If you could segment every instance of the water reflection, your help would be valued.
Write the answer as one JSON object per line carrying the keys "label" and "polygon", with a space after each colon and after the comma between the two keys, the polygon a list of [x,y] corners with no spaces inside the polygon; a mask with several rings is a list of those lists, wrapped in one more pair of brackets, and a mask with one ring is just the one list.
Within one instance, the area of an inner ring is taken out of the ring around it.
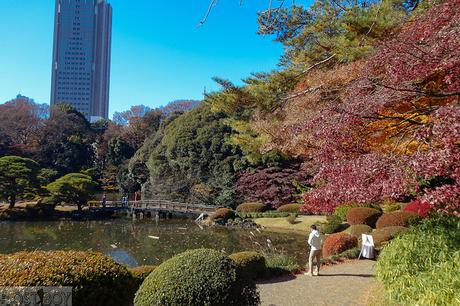
{"label": "water reflection", "polygon": [[0,253],[8,253],[26,250],[54,250],[58,249],[71,250],[89,250],[101,252],[110,256],[120,263],[132,266],[147,264],[158,264],[174,255],[189,249],[207,247],[224,251],[228,253],[245,250],[257,250],[262,251],[270,248],[279,252],[283,252],[295,256],[299,263],[304,264],[307,254],[306,238],[302,236],[293,234],[274,233],[252,230],[228,230],[224,228],[207,228],[201,229],[191,220],[161,220],[157,222],[150,220],[131,222],[133,221],[125,219],[109,221],[93,221],[81,222],[73,221],[51,222],[30,222],[0,223]]}

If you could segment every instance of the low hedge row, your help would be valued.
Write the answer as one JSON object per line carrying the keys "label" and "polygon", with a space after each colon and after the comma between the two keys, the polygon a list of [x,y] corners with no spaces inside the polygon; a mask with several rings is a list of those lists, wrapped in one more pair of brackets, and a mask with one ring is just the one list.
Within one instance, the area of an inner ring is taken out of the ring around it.
{"label": "low hedge row", "polygon": [[270,212],[256,213],[258,212],[252,213],[248,213],[240,212],[239,211],[238,216],[244,219],[249,218],[284,218],[289,216],[293,214],[291,213],[286,212],[268,211]]}
{"label": "low hedge row", "polygon": [[72,299],[74,305],[131,305],[135,290],[135,284],[132,276],[126,268],[118,264],[108,257],[100,253],[71,251],[36,251],[32,252],[22,252],[4,255],[0,255],[0,286],[66,286],[73,287]]}

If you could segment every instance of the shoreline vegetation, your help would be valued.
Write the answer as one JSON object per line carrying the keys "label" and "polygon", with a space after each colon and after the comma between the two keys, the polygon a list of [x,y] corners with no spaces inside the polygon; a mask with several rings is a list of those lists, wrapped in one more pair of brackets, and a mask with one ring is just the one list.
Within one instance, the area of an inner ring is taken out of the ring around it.
{"label": "shoreline vegetation", "polygon": [[50,207],[37,205],[37,202],[25,202],[16,204],[14,208],[9,208],[7,204],[0,204],[0,221],[9,221],[13,222],[18,221],[55,221],[78,220],[103,220],[121,217],[117,213],[100,210],[96,211],[91,211],[86,207],[81,210],[78,210],[77,206],[63,205],[58,205]]}

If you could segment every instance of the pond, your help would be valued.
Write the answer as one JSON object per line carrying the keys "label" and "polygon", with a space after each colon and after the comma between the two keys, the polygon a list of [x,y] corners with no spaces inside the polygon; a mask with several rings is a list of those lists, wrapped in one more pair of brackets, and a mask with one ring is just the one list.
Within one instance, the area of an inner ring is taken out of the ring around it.
{"label": "pond", "polygon": [[149,220],[133,221],[126,219],[117,219],[108,221],[89,221],[83,222],[71,221],[49,222],[0,222],[0,253],[9,253],[27,250],[90,250],[100,252],[108,255],[118,262],[129,266],[148,265],[157,265],[175,255],[188,249],[204,247],[225,251],[229,254],[237,251],[250,250],[283,253],[295,257],[299,264],[305,264],[308,250],[305,236],[296,234],[276,233],[259,230],[240,230],[221,228],[201,228],[192,220],[181,219],[161,220],[157,222]]}

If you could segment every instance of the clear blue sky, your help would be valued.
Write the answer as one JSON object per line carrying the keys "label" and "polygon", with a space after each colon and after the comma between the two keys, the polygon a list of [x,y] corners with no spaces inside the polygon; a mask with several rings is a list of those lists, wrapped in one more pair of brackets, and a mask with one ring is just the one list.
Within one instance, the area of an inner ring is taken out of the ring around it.
{"label": "clear blue sky", "polygon": [[[237,83],[252,72],[267,71],[275,68],[282,53],[282,45],[273,42],[271,37],[257,36],[256,11],[267,8],[269,1],[259,0],[245,0],[243,6],[239,5],[240,0],[221,0],[205,24],[201,28],[196,27],[204,15],[209,4],[209,0],[181,0],[177,1],[139,0],[109,0],[114,9],[113,31],[110,113],[127,109],[132,105],[143,104],[153,107],[159,106],[176,99],[201,99],[204,87],[211,91],[218,88],[210,78],[219,76]],[[10,100],[19,93],[35,99],[38,103],[50,103],[51,64],[54,14],[55,0],[0,0],[0,103]]]}

